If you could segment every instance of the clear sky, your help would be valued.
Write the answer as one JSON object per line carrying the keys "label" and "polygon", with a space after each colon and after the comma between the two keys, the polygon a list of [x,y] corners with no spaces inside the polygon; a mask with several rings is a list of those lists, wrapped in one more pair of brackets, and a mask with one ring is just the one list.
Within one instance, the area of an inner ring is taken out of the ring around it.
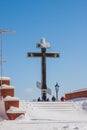
{"label": "clear sky", "polygon": [[0,0],[0,28],[5,30],[9,29],[10,30],[14,30],[17,32],[14,34],[3,34],[2,38],[3,46],[3,60],[6,60],[6,63],[3,63],[3,76],[7,76],[11,78],[11,85],[15,86],[15,95],[20,98],[29,100],[36,99],[40,96],[40,90],[36,86],[37,81],[41,82],[41,58],[27,58],[27,52],[40,52],[40,49],[36,49],[36,43],[39,42],[42,37],[45,37],[50,44],[51,44],[51,48],[46,51],[49,52],[60,52],[60,58],[47,58],[47,84],[52,90],[52,94],[50,98],[55,94],[55,85],[57,81],[60,87],[59,98],[67,92],[72,91],[78,89],[87,88],[87,0]]}

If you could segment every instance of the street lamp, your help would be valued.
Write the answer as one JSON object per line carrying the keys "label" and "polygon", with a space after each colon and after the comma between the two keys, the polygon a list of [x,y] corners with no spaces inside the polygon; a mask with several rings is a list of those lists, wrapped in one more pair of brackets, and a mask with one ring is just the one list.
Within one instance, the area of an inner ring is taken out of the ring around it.
{"label": "street lamp", "polygon": [[60,87],[57,82],[55,86],[56,96],[56,101],[58,101],[58,97],[59,87]]}

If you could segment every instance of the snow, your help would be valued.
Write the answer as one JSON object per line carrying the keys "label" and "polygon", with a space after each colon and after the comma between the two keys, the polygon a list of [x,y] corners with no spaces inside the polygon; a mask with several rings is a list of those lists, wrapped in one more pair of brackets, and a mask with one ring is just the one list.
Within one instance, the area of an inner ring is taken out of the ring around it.
{"label": "snow", "polygon": [[84,89],[80,89],[73,91],[72,90],[72,94],[74,92],[86,91],[87,89],[87,88],[82,88]]}
{"label": "snow", "polygon": [[20,99],[17,97],[6,96],[3,100],[6,101],[15,101]]}
{"label": "snow", "polygon": [[77,102],[82,102],[86,100],[87,100],[87,97],[83,97],[79,98],[75,98],[67,101],[75,101],[73,102],[77,101],[75,102],[79,101]]}
{"label": "snow", "polygon": [[26,113],[24,112],[26,111],[21,108],[19,108],[11,106],[7,111],[7,113]]}
{"label": "snow", "polygon": [[0,101],[0,121],[4,119],[7,119],[7,116],[5,112],[4,102],[1,100]]}
{"label": "snow", "polygon": [[8,77],[0,77],[0,79],[5,80],[10,80],[10,78]]}
{"label": "snow", "polygon": [[47,43],[45,38],[42,38],[41,41],[41,47],[44,48],[50,48],[51,47],[49,42],[48,41]]}
{"label": "snow", "polygon": [[65,94],[72,93],[84,91],[87,91],[87,88],[85,88],[81,89],[75,90],[71,92],[68,92]]}
{"label": "snow", "polygon": [[0,89],[14,89],[14,86],[10,86],[10,85],[3,84]]}
{"label": "snow", "polygon": [[[1,115],[0,116],[0,130],[87,130],[87,100],[82,100],[63,102],[32,102],[20,100],[19,111],[23,110],[24,111],[26,112],[25,115],[21,115],[20,117],[16,118],[16,120],[12,121],[4,119],[3,119]],[[0,114],[4,106],[3,102],[1,100],[0,103]],[[17,108],[13,107],[12,107],[8,110],[18,110]],[[3,107],[1,107],[2,105],[3,104]],[[4,113],[3,111],[3,113],[2,116]]]}
{"label": "snow", "polygon": [[87,102],[85,100],[82,105],[82,109],[86,111],[87,111]]}

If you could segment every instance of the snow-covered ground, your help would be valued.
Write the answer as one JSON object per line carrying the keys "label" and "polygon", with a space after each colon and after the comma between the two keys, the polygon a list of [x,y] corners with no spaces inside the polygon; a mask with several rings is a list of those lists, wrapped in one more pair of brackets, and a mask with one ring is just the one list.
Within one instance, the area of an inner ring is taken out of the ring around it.
{"label": "snow-covered ground", "polygon": [[5,117],[6,119],[6,116],[4,112],[3,103],[2,101],[0,104],[0,130],[87,130],[87,99],[77,99],[73,101],[63,102],[34,102],[24,101],[20,101],[20,108],[21,108],[25,111],[26,111],[25,115],[26,116],[22,115],[20,117],[13,121],[10,121],[2,118]]}

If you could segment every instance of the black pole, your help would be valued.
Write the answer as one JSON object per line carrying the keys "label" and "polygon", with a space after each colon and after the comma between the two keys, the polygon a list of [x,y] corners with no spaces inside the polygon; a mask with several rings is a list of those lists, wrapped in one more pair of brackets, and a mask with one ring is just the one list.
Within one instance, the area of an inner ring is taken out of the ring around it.
{"label": "black pole", "polygon": [[42,100],[45,101],[47,97],[46,94],[47,85],[46,84],[46,55],[45,57],[46,48],[41,48],[42,56]]}

